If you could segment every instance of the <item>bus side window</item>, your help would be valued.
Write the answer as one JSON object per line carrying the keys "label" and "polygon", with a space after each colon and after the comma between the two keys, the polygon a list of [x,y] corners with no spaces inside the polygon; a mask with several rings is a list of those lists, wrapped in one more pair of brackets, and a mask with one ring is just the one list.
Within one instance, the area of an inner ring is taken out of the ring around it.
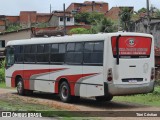
{"label": "bus side window", "polygon": [[81,42],[77,43],[68,43],[67,46],[66,59],[66,63],[69,64],[82,64],[83,56],[83,43],[79,43]]}
{"label": "bus side window", "polygon": [[104,46],[103,42],[99,41],[95,42],[86,42],[84,46],[84,62],[83,60],[84,63],[82,64],[92,64],[103,65],[103,52]]}
{"label": "bus side window", "polygon": [[51,55],[50,60],[51,58],[51,63],[63,64],[65,59],[65,55],[66,47],[64,46],[67,46],[63,43],[59,44],[52,44],[51,49]]}

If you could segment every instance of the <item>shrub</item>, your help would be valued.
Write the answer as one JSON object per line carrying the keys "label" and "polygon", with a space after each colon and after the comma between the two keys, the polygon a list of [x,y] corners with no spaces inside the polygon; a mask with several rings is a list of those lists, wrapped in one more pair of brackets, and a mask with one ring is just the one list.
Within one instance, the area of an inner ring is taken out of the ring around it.
{"label": "shrub", "polygon": [[0,66],[0,82],[4,82],[5,80],[5,61],[1,61]]}
{"label": "shrub", "polygon": [[72,34],[89,34],[90,32],[90,31],[84,28],[74,28],[70,30],[69,33]]}

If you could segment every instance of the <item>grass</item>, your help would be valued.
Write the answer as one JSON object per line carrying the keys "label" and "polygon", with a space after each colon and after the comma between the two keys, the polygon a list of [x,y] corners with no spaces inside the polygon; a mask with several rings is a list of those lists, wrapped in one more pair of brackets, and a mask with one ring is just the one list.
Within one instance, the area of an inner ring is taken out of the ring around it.
{"label": "grass", "polygon": [[160,106],[160,85],[159,87],[155,87],[155,89],[153,93],[143,94],[136,95],[126,96],[120,96],[114,97],[114,99],[112,100],[124,102],[129,102],[141,104],[145,105],[154,106]]}
{"label": "grass", "polygon": [[0,82],[0,88],[6,88],[6,86],[5,82]]}

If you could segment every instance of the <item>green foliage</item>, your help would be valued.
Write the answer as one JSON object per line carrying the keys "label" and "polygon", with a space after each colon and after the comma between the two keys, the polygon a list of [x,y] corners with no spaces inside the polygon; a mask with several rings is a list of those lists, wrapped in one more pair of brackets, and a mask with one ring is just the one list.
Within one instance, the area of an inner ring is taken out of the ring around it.
{"label": "green foliage", "polygon": [[5,80],[5,61],[2,61],[0,64],[0,82],[4,82]]}
{"label": "green foliage", "polygon": [[87,19],[88,18],[90,14],[87,12],[83,12],[85,13],[79,13],[75,14],[74,18],[75,16],[75,22],[78,23],[82,22],[86,24],[90,24],[89,23]]}
{"label": "green foliage", "polygon": [[157,9],[155,13],[155,17],[158,18],[160,18],[160,9]]}
{"label": "green foliage", "polygon": [[146,8],[142,8],[138,10],[138,13],[143,13],[147,12],[147,9]]}
{"label": "green foliage", "polygon": [[70,30],[69,33],[72,34],[89,34],[90,32],[90,31],[84,28],[74,28]]}
{"label": "green foliage", "polygon": [[95,21],[96,24],[92,26],[92,31],[91,29],[92,33],[97,34],[95,33],[103,32],[107,33],[112,32],[114,31],[113,22],[110,20],[106,18],[103,18],[97,21]]}
{"label": "green foliage", "polygon": [[74,18],[75,16],[75,22],[78,23],[82,22],[86,24],[96,24],[96,21],[100,21],[101,19],[105,17],[104,14],[96,12],[88,13],[89,12],[85,12],[83,13],[79,13],[75,14]]}
{"label": "green foliage", "polygon": [[104,18],[105,18],[104,14],[96,12],[91,12],[93,13],[90,13],[87,19],[88,23],[92,24],[96,24],[96,21],[99,21],[103,19]]}
{"label": "green foliage", "polygon": [[34,27],[43,28],[49,27],[48,23],[39,23],[37,24],[33,24],[30,26]]}
{"label": "green foliage", "polygon": [[15,25],[11,24],[13,25],[9,25],[6,30],[6,32],[10,32],[22,29],[23,28],[19,25]]}
{"label": "green foliage", "polygon": [[127,31],[128,31],[128,30],[130,26],[131,18],[133,13],[132,13],[131,9],[130,9],[126,7],[122,9],[120,14],[120,18],[122,26],[123,29]]}

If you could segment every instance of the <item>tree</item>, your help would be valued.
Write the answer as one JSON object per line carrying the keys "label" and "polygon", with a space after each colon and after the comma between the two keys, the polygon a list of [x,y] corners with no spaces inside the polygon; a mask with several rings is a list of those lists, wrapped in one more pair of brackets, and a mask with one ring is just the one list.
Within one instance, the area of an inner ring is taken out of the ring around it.
{"label": "tree", "polygon": [[107,33],[115,31],[114,30],[113,25],[113,21],[112,23],[109,19],[105,18],[100,19],[102,20],[97,20],[95,25],[92,26],[92,33],[95,33],[93,34],[100,32],[104,32]]}
{"label": "tree", "polygon": [[147,9],[143,7],[144,8],[139,9],[138,12],[139,13],[146,13],[147,11]]}
{"label": "tree", "polygon": [[87,19],[89,17],[89,13],[87,12],[83,12],[85,13],[78,13],[74,15],[75,19],[75,22],[78,23],[82,22],[86,24],[90,24],[89,23]]}
{"label": "tree", "polygon": [[70,30],[69,33],[72,34],[89,34],[91,32],[87,29],[83,28],[74,28]]}
{"label": "tree", "polygon": [[124,9],[123,7],[120,13],[120,18],[122,26],[123,29],[127,31],[128,31],[128,29],[130,25],[131,19],[131,15],[132,17],[133,11],[132,10],[126,7]]}
{"label": "tree", "polygon": [[160,18],[160,9],[157,9],[155,13],[155,17],[158,18]]}
{"label": "tree", "polygon": [[87,19],[88,23],[93,24],[91,25],[96,24],[96,21],[99,21],[105,17],[104,14],[96,12],[91,12],[93,13],[90,13],[88,18]]}

